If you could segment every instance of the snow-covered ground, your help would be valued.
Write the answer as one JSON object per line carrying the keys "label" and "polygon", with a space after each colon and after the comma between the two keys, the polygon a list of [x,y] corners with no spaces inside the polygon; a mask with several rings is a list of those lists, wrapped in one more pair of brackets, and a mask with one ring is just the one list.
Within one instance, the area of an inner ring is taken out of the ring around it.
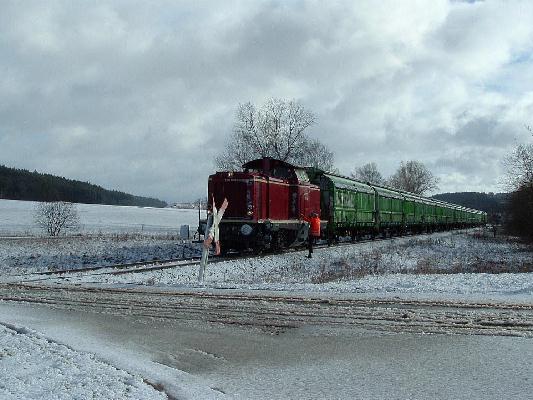
{"label": "snow-covered ground", "polygon": [[96,359],[93,354],[79,352],[59,343],[49,340],[36,332],[25,328],[0,324],[0,398],[7,400],[34,399],[64,399],[68,398],[85,399],[91,398],[110,399],[166,399],[167,397],[144,382],[142,377],[133,375]]}
{"label": "snow-covered ground", "polygon": [[[0,319],[8,322],[0,322],[0,396],[1,400],[112,399],[191,399],[205,399],[214,400],[224,398],[222,394],[210,388],[206,382],[180,370],[171,368],[151,360],[146,349],[114,344],[100,338],[91,327],[95,322],[84,323],[77,315],[70,319],[64,318],[58,313],[53,314],[45,309],[29,309],[25,306],[2,304],[0,301]],[[37,327],[46,334],[25,327],[19,323]],[[110,325],[116,325],[114,320],[109,320]]]}
{"label": "snow-covered ground", "polygon": [[[230,288],[242,290],[262,290],[334,293],[351,293],[360,296],[388,297],[395,296],[426,298],[467,298],[480,300],[493,299],[505,301],[533,302],[533,252],[531,248],[503,238],[480,236],[479,231],[465,233],[445,232],[425,236],[398,238],[391,241],[369,242],[332,248],[316,249],[312,259],[307,259],[306,251],[212,263],[207,266],[203,288]],[[193,265],[168,269],[118,275],[96,274],[74,274],[65,280],[72,283],[118,285],[134,284],[139,285],[185,287],[197,287],[198,267]]]}
{"label": "snow-covered ground", "polygon": [[206,324],[198,325],[176,319],[155,319],[141,315],[111,315],[58,310],[36,305],[0,303],[0,320],[19,325],[32,326],[42,334],[26,333],[26,329],[17,328],[22,334],[16,335],[12,329],[0,329],[0,345],[6,354],[0,361],[0,399],[113,399],[130,398],[151,400],[162,397],[142,382],[148,382],[168,394],[170,399],[244,399],[248,400],[297,399],[335,400],[344,399],[373,399],[394,400],[407,399],[462,400],[473,399],[496,400],[507,398],[523,400],[530,399],[533,388],[531,375],[532,339],[500,336],[412,334],[408,333],[392,334],[331,326],[322,328],[310,326],[275,334],[233,325]]}
{"label": "snow-covered ground", "polygon": [[92,266],[176,258],[193,256],[199,252],[197,245],[189,242],[184,243],[179,236],[181,225],[189,225],[192,237],[198,224],[198,210],[188,210],[95,205],[77,204],[81,224],[77,232],[69,231],[67,236],[52,238],[46,236],[34,225],[33,214],[37,203],[24,201],[0,200],[0,272],[8,274],[63,269],[75,269]]}
{"label": "snow-covered ground", "polygon": [[98,266],[144,261],[163,260],[195,256],[201,252],[199,244],[182,240],[176,235],[150,234],[107,234],[105,235],[90,235],[59,237],[55,238],[45,237],[34,237],[0,238],[0,272],[10,274],[16,274],[63,269],[75,269]]}
{"label": "snow-covered ground", "polygon": [[[403,397],[394,394],[394,381],[381,392],[378,384],[366,385],[363,392],[358,391],[361,385],[345,385],[348,375],[368,383],[371,377],[350,366],[366,364],[368,369],[377,368],[369,358],[356,358],[365,349],[357,345],[347,358],[338,359],[346,352],[329,354],[338,347],[322,349],[321,357],[301,357],[296,354],[278,364],[269,358],[267,367],[247,358],[252,356],[254,346],[268,342],[266,337],[253,337],[244,360],[238,360],[235,371],[227,368],[232,351],[221,338],[219,344],[228,353],[223,357],[208,349],[213,337],[192,349],[193,359],[183,349],[192,339],[171,348],[176,352],[155,361],[149,356],[136,354],[153,339],[141,335],[134,350],[107,348],[105,344],[78,340],[80,333],[65,328],[60,321],[50,322],[38,312],[24,318],[8,306],[0,303],[0,386],[1,398],[131,398],[155,399],[165,397],[162,388],[177,398],[227,398],[217,389],[219,381],[233,393],[249,398],[356,398],[359,392],[374,398],[472,398],[481,393],[484,398],[496,398],[513,387],[499,390],[496,384],[491,393],[443,385],[436,393],[429,390],[441,376],[457,380],[465,375],[453,373],[453,359],[463,353],[453,347],[439,350],[439,359],[430,358],[433,372],[427,374],[427,386],[411,385],[412,377],[396,366],[384,365],[389,356],[377,360],[377,367],[386,376],[391,373],[400,377]],[[209,263],[202,285],[197,282],[198,266],[190,266],[118,275],[88,272],[75,272],[61,277],[44,277],[42,283],[169,291],[178,289],[193,291],[263,292],[315,297],[342,297],[358,299],[404,299],[499,303],[533,305],[533,252],[531,248],[503,238],[493,238],[479,230],[465,232],[445,232],[428,235],[316,249],[313,258],[307,259],[305,251]],[[30,279],[39,271],[136,260],[140,257],[164,259],[183,254],[198,254],[198,245],[159,235],[85,235],[55,239],[21,238],[0,240],[0,284]],[[531,339],[502,340],[491,343],[464,342],[460,345],[482,355],[486,346],[527,349]],[[506,359],[504,367],[495,362],[507,353],[496,353],[481,364],[492,362],[495,368],[511,368],[517,360],[521,372],[530,358]],[[526,398],[533,385],[522,376],[514,385],[518,388],[514,398]],[[428,363],[427,354],[418,353],[420,338],[408,336],[408,346],[421,363]],[[322,392],[318,383],[325,372],[319,369],[327,364],[328,391]],[[181,371],[181,367],[215,383],[208,385]],[[166,341],[174,341],[180,335],[170,332],[161,339],[162,348],[167,349]],[[335,332],[335,338],[327,337],[341,346],[358,342],[352,337],[344,343]],[[319,339],[308,350],[319,348],[323,334],[314,332],[308,335]],[[378,336],[372,346],[376,352],[387,339]],[[267,386],[262,393],[255,388],[263,377]],[[286,343],[288,351],[301,341],[300,337]],[[400,352],[397,365],[402,365],[409,360]],[[351,372],[337,381],[338,369]],[[27,328],[36,325],[43,329],[44,335]],[[272,352],[280,343],[274,339],[268,352]],[[283,378],[288,380],[277,386],[272,383]],[[201,373],[196,358],[202,356]],[[430,340],[425,345],[432,349],[435,342]],[[313,388],[313,393],[305,393],[306,388]],[[447,358],[451,350],[456,356]],[[469,360],[474,367],[480,363]]]}
{"label": "snow-covered ground", "polygon": [[[195,230],[198,224],[198,210],[185,210],[170,208],[159,208],[86,204],[76,204],[80,220],[80,226],[77,232],[88,233],[137,233],[141,232],[156,233],[178,233],[181,225],[190,225]],[[13,235],[19,236],[24,235],[37,235],[43,232],[34,224],[34,213],[37,203],[29,201],[5,200],[0,198],[0,235],[4,236]]]}

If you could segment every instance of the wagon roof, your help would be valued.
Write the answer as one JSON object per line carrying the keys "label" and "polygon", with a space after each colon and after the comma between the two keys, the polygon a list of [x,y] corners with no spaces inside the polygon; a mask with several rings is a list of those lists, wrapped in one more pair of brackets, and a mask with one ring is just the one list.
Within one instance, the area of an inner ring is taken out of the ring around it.
{"label": "wagon roof", "polygon": [[355,180],[350,178],[328,173],[324,173],[324,176],[328,177],[332,182],[335,188],[351,190],[355,190],[361,192],[370,193],[374,193],[371,187],[366,183]]}
{"label": "wagon roof", "polygon": [[385,196],[390,198],[394,198],[403,199],[404,197],[401,193],[396,190],[376,185],[372,185],[372,186],[377,193],[382,196]]}

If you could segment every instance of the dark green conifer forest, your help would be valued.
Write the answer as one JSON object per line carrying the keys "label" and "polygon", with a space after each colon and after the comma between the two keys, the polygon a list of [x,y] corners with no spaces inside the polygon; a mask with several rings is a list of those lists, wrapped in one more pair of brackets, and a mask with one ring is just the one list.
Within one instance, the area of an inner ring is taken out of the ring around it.
{"label": "dark green conifer forest", "polygon": [[93,184],[42,173],[7,167],[0,164],[0,199],[39,201],[63,201],[79,203],[135,206],[152,207],[166,207],[166,202],[157,199],[138,196],[114,190],[108,190]]}

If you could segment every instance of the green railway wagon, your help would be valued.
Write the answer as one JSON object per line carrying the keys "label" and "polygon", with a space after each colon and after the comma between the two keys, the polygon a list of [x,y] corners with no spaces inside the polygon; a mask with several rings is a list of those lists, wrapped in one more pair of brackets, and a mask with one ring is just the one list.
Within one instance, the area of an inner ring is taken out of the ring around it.
{"label": "green railway wagon", "polygon": [[456,217],[456,210],[457,210],[459,206],[454,204],[448,204],[450,216],[449,220],[449,224],[451,227],[455,227],[457,226]]}
{"label": "green railway wagon", "polygon": [[423,218],[425,227],[430,228],[434,225],[436,221],[435,210],[435,205],[433,201],[424,198],[423,202],[424,206],[423,208],[424,212]]}
{"label": "green railway wagon", "polygon": [[481,224],[487,215],[482,212],[392,188],[366,183],[336,174],[325,172],[315,168],[306,168],[309,177],[311,182],[320,186],[321,194],[321,220],[327,223],[327,228],[323,231],[329,240],[335,240],[340,236],[350,236],[355,239],[367,234],[371,235],[393,233],[430,231],[477,225]]}
{"label": "green railway wagon", "polygon": [[437,226],[444,226],[446,222],[445,205],[439,202],[435,202],[435,206],[436,222]]}
{"label": "green railway wagon", "polygon": [[416,211],[415,220],[415,225],[411,229],[419,231],[424,230],[427,224],[427,213],[428,213],[427,209],[428,207],[426,199],[416,195],[415,213]]}
{"label": "green railway wagon", "polygon": [[467,222],[469,226],[473,226],[478,225],[481,223],[480,215],[478,210],[468,209],[468,220]]}
{"label": "green railway wagon", "polygon": [[403,196],[403,220],[404,230],[419,231],[423,230],[426,225],[427,203],[427,199],[419,195],[412,193],[394,189]]}
{"label": "green railway wagon", "polygon": [[403,204],[404,198],[402,194],[396,191],[377,186],[373,186],[376,198],[376,230],[400,231],[403,227]]}
{"label": "green railway wagon", "polygon": [[438,226],[443,228],[449,226],[453,224],[453,209],[451,205],[445,202],[440,201],[436,201],[436,222]]}
{"label": "green railway wagon", "polygon": [[403,214],[404,218],[403,221],[404,227],[419,224],[421,223],[422,212],[421,214],[420,209],[421,201],[417,197],[407,193],[402,193],[404,198],[403,205]]}
{"label": "green railway wagon", "polygon": [[452,224],[453,218],[453,210],[449,205],[445,203],[441,203],[442,207],[441,226],[446,228]]}
{"label": "green railway wagon", "polygon": [[468,220],[467,215],[467,209],[464,207],[460,206],[456,211],[456,221],[459,227],[460,226],[466,226]]}
{"label": "green railway wagon", "polygon": [[350,235],[355,238],[356,236],[372,232],[375,225],[374,211],[375,207],[375,191],[367,184],[344,177],[328,173],[321,173],[321,171],[309,168],[308,173],[312,182],[319,185],[321,190],[321,219],[327,221],[327,232],[328,238],[336,238],[340,235]]}

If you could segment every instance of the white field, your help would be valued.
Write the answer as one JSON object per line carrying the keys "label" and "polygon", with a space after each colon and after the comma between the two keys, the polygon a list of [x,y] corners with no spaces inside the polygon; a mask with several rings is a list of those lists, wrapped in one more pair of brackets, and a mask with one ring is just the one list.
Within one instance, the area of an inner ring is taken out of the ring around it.
{"label": "white field", "polygon": [[[187,224],[196,229],[198,222],[198,210],[185,210],[169,208],[158,208],[85,204],[76,204],[81,222],[77,232],[84,233],[103,233],[174,232],[179,232],[180,226]],[[0,199],[0,235],[4,236],[13,235],[17,236],[26,235],[37,235],[43,232],[34,224],[34,211],[38,203],[29,201],[6,200]]]}

